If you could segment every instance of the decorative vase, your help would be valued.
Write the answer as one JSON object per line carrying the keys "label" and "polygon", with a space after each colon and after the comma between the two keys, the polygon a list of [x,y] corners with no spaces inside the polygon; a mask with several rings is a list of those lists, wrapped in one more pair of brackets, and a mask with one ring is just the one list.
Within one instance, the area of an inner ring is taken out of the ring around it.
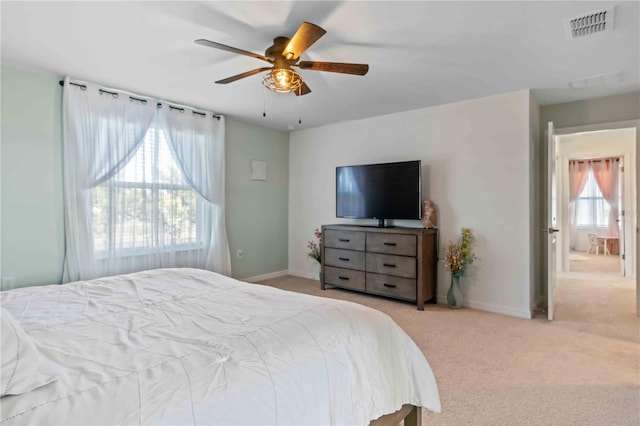
{"label": "decorative vase", "polygon": [[459,277],[452,274],[451,277],[451,282],[450,287],[447,294],[447,300],[449,308],[453,309],[457,309],[461,307],[463,299],[462,293],[459,286]]}
{"label": "decorative vase", "polygon": [[323,280],[323,276],[322,271],[321,269],[319,272],[319,280],[322,285]]}

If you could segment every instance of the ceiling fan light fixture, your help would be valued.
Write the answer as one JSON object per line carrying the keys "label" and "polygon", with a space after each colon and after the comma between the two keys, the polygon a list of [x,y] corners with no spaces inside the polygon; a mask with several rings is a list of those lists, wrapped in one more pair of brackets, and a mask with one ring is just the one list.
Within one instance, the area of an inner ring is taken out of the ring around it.
{"label": "ceiling fan light fixture", "polygon": [[280,93],[286,93],[297,92],[301,87],[303,83],[301,76],[296,72],[291,69],[285,68],[274,68],[265,75],[262,82],[263,82],[264,86],[273,91]]}

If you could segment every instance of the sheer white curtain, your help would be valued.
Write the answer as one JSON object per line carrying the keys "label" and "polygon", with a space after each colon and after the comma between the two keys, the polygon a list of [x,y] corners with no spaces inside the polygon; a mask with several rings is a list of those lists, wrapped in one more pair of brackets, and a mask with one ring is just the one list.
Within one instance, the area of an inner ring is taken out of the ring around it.
{"label": "sheer white curtain", "polygon": [[617,237],[619,234],[617,222],[618,216],[618,174],[619,176],[618,160],[611,158],[592,162],[592,168],[595,179],[604,198],[609,205],[608,231],[610,235]]}
{"label": "sheer white curtain", "polygon": [[83,83],[85,90],[66,79],[63,93],[64,139],[65,234],[66,238],[65,280],[70,281],[162,267],[199,267],[230,275],[230,260],[224,218],[224,119],[216,120],[211,113],[195,114],[190,110],[170,110],[168,104],[116,91],[111,94],[90,83]]}
{"label": "sheer white curtain", "polygon": [[153,106],[129,101],[127,96],[114,96],[104,91],[100,91],[99,87],[86,83],[81,86],[71,84],[68,77],[64,81],[63,96],[63,169],[65,220],[65,239],[66,249],[64,269],[65,279],[69,281],[92,278],[97,276],[93,231],[91,189],[100,183],[107,181],[126,165],[141,144],[157,112]]}
{"label": "sheer white curtain", "polygon": [[577,234],[576,205],[576,200],[585,187],[590,170],[590,163],[587,161],[570,160],[569,163],[569,181],[570,233],[570,248],[575,248],[578,238]]}
{"label": "sheer white curtain", "polygon": [[168,108],[163,108],[159,111],[161,126],[164,130],[170,150],[187,183],[203,200],[204,215],[207,219],[202,238],[205,242],[206,269],[214,270],[226,274],[230,274],[231,268],[225,220],[225,121],[224,117],[217,117]]}

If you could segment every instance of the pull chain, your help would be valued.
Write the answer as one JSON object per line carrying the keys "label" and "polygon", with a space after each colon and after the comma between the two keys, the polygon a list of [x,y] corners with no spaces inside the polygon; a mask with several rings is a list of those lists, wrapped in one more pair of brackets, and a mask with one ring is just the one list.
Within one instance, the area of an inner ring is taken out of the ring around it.
{"label": "pull chain", "polygon": [[263,117],[266,117],[266,99],[265,90],[262,90],[263,96]]}
{"label": "pull chain", "polygon": [[299,119],[298,123],[300,124],[302,123],[301,118],[301,95],[301,85],[298,89],[298,103],[299,115]]}

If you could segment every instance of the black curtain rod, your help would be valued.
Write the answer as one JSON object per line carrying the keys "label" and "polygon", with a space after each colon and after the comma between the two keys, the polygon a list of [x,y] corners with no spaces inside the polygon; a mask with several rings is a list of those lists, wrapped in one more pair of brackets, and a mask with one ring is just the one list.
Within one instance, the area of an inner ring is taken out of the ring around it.
{"label": "black curtain rod", "polygon": [[583,163],[590,162],[594,162],[609,161],[609,160],[618,162],[620,161],[620,157],[602,157],[600,158],[591,159],[579,160],[569,160],[570,162]]}
{"label": "black curtain rod", "polygon": [[[81,88],[81,90],[86,90],[87,88],[87,86],[86,85],[70,82],[71,85],[73,85],[77,86]],[[60,86],[64,86],[64,81],[62,80],[59,81]]]}
{"label": "black curtain rod", "polygon": [[[110,91],[103,89],[99,89],[100,94],[104,93],[111,94],[115,98],[119,97],[119,93]],[[148,103],[146,99],[138,98],[133,96],[129,96],[130,101],[138,101],[144,104]],[[68,82],[72,85],[80,87],[83,91],[87,89],[87,85],[72,82]],[[177,110],[181,112],[185,112],[185,108],[179,107],[174,106],[167,103],[170,109]],[[192,113],[206,118],[206,113],[193,110]],[[220,116],[212,113],[212,117],[220,121]],[[64,79],[59,81],[60,86],[64,86]],[[156,107],[161,108],[162,107],[162,103],[158,102]]]}

